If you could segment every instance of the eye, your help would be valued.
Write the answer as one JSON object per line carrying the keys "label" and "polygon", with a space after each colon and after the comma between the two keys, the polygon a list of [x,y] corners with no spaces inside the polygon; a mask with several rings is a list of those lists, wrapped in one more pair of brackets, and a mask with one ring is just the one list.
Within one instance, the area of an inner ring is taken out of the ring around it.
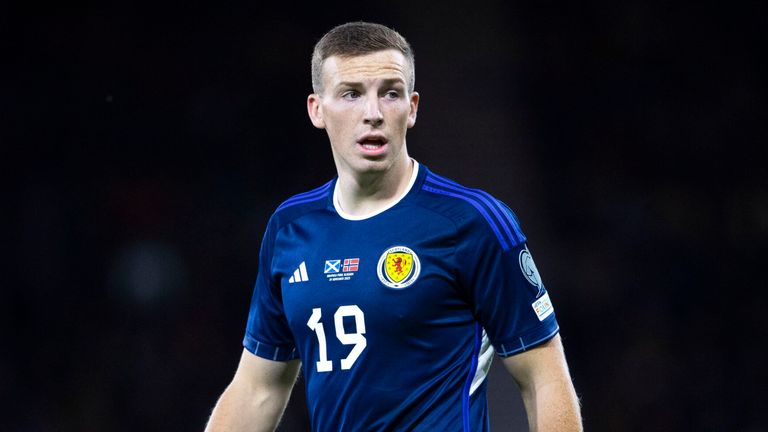
{"label": "eye", "polygon": [[385,93],[385,96],[387,99],[394,100],[398,99],[400,96],[400,92],[396,90],[390,90]]}
{"label": "eye", "polygon": [[355,90],[347,90],[342,93],[342,98],[346,99],[347,100],[354,100],[360,97],[360,93]]}

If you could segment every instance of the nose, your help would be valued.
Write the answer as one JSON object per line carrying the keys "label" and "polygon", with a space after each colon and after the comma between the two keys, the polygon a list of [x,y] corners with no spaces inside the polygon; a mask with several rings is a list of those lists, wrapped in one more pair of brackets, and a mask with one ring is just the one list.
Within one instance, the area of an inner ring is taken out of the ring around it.
{"label": "nose", "polygon": [[375,127],[380,126],[383,122],[383,115],[380,108],[380,102],[378,97],[369,98],[365,105],[364,122],[365,124],[369,124]]}

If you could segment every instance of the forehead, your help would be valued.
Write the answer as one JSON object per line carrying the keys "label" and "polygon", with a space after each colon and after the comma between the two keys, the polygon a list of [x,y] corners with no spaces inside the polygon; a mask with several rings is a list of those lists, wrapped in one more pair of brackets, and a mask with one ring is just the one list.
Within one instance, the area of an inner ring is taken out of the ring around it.
{"label": "forehead", "polygon": [[360,82],[380,79],[395,80],[399,79],[406,83],[408,82],[409,67],[408,62],[404,55],[396,50],[386,50],[358,56],[348,57],[331,56],[324,61],[323,68],[323,82],[330,87],[342,82]]}

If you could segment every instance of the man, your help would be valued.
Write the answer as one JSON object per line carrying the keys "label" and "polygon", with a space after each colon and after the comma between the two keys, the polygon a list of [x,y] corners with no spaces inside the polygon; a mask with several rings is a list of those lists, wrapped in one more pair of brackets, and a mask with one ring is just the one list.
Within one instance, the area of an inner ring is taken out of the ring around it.
{"label": "man", "polygon": [[208,425],[208,431],[274,430],[286,405],[301,366],[306,382],[306,397],[313,431],[475,431],[488,430],[486,375],[495,350],[520,386],[532,431],[580,431],[579,406],[565,360],[553,307],[536,268],[517,220],[509,208],[485,192],[464,187],[435,174],[408,156],[405,132],[415,124],[420,95],[414,91],[414,61],[410,46],[397,32],[380,25],[360,22],[341,25],[328,32],[316,45],[312,61],[313,92],[306,101],[312,125],[328,132],[338,177],[315,190],[291,197],[276,209],[266,229],[240,363],[234,377],[216,405]]}

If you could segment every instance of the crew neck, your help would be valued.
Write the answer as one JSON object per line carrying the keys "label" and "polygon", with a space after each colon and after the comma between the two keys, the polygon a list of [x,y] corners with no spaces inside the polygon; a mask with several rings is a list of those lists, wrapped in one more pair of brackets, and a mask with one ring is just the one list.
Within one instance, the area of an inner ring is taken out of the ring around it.
{"label": "crew neck", "polygon": [[332,200],[334,208],[339,216],[346,220],[357,221],[368,219],[384,212],[390,209],[402,201],[411,191],[418,177],[420,169],[420,164],[415,159],[411,159],[414,164],[412,173],[406,188],[398,198],[388,205],[383,208],[373,212],[362,215],[351,215],[343,210],[339,202],[339,183],[337,178],[334,187]]}

